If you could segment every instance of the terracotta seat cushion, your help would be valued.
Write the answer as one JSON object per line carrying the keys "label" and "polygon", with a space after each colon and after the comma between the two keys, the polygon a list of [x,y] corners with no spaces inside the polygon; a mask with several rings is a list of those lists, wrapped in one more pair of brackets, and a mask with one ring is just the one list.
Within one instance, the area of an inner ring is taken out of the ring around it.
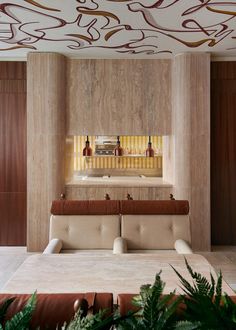
{"label": "terracotta seat cushion", "polygon": [[[113,297],[111,293],[60,293],[58,294],[37,294],[37,302],[36,309],[34,312],[31,324],[32,329],[34,329],[38,326],[42,329],[52,329],[61,328],[65,322],[69,322],[73,318],[74,312],[74,302],[78,299],[85,299],[88,301],[89,307],[95,314],[101,309],[106,309],[110,313],[112,312],[113,304]],[[15,301],[11,305],[8,310],[6,317],[6,320],[11,318],[14,314],[21,310],[25,305],[30,296],[29,294],[0,294],[0,306],[7,299],[12,297],[16,297]]]}

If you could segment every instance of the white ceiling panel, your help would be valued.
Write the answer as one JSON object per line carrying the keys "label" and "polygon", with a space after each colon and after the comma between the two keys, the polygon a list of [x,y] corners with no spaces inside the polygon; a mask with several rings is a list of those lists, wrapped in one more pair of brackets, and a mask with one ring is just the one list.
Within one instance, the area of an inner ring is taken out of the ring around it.
{"label": "white ceiling panel", "polygon": [[88,0],[13,0],[9,2],[0,1],[0,58],[13,57],[25,57],[29,51],[50,51],[63,53],[71,57],[108,58],[170,58],[179,53],[206,51],[215,55],[236,56],[236,1],[202,0]]}

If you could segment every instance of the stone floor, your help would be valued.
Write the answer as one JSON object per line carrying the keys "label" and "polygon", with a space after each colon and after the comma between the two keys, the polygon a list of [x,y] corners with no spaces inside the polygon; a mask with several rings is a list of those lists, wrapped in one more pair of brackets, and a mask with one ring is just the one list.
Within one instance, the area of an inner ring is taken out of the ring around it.
{"label": "stone floor", "polygon": [[[236,291],[236,246],[221,246],[219,247],[213,247],[212,252],[198,253],[203,255],[211,264],[215,269],[217,271],[221,270],[224,278],[226,282],[230,285],[232,289]],[[0,290],[7,281],[18,268],[31,253],[27,253],[25,247],[0,247]]]}
{"label": "stone floor", "polygon": [[236,246],[217,246],[213,247],[212,248],[212,252],[205,253],[201,253],[218,272],[221,270],[224,278],[231,288],[236,292]]}

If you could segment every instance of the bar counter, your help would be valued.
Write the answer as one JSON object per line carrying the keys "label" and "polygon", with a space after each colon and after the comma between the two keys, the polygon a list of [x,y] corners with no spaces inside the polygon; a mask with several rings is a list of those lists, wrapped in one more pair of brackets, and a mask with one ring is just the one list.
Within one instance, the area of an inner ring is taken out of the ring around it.
{"label": "bar counter", "polygon": [[66,183],[66,187],[140,187],[138,188],[147,187],[170,188],[174,187],[172,184],[165,181],[160,177],[156,177],[134,176],[110,176],[92,177],[88,176],[82,177],[82,176],[77,178],[75,177],[70,181]]}

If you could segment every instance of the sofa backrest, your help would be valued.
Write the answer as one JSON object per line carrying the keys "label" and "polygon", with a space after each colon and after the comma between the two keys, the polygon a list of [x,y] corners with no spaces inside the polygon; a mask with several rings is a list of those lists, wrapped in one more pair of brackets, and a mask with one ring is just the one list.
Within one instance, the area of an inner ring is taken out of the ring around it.
{"label": "sofa backrest", "polygon": [[127,240],[129,250],[145,249],[149,250],[156,249],[173,249],[176,239],[182,239],[191,244],[190,232],[189,209],[189,205],[188,201],[175,200],[143,201],[123,200],[125,201],[111,200],[96,201],[62,200],[58,200],[52,202],[50,225],[50,239],[57,238],[62,240],[63,249],[112,249],[114,238],[121,236]]}
{"label": "sofa backrest", "polygon": [[178,239],[182,239],[186,241],[190,244],[191,242],[190,230],[189,207],[188,201],[170,201],[121,201],[121,211],[122,215],[121,224],[121,236],[126,239],[127,243],[128,249],[133,250],[138,250],[173,249],[175,241]]}
{"label": "sofa backrest", "polygon": [[186,241],[190,244],[191,242],[190,238],[189,221],[189,217],[186,215],[122,215],[121,224],[121,235],[127,242],[127,246],[129,250],[140,250],[147,249],[145,250],[166,249],[174,249],[174,244],[177,239],[182,239]]}
{"label": "sofa backrest", "polygon": [[189,214],[189,202],[186,200],[123,200],[121,201],[120,202],[120,213],[124,215],[129,214],[133,214],[141,215],[139,214],[154,215],[158,214],[161,215],[185,215]]}
{"label": "sofa backrest", "polygon": [[118,236],[120,236],[120,216],[119,201],[103,200],[100,201],[96,200],[56,200],[52,202],[51,210],[50,227],[49,239],[57,238],[62,241],[63,249],[112,249],[114,239]]}
{"label": "sofa backrest", "polygon": [[49,239],[57,238],[61,240],[62,242],[63,249],[112,249],[114,240],[118,236],[120,236],[120,215],[52,215],[50,219],[50,235]]}
{"label": "sofa backrest", "polygon": [[120,214],[120,200],[53,200],[51,207],[51,214],[56,215],[111,215]]}

